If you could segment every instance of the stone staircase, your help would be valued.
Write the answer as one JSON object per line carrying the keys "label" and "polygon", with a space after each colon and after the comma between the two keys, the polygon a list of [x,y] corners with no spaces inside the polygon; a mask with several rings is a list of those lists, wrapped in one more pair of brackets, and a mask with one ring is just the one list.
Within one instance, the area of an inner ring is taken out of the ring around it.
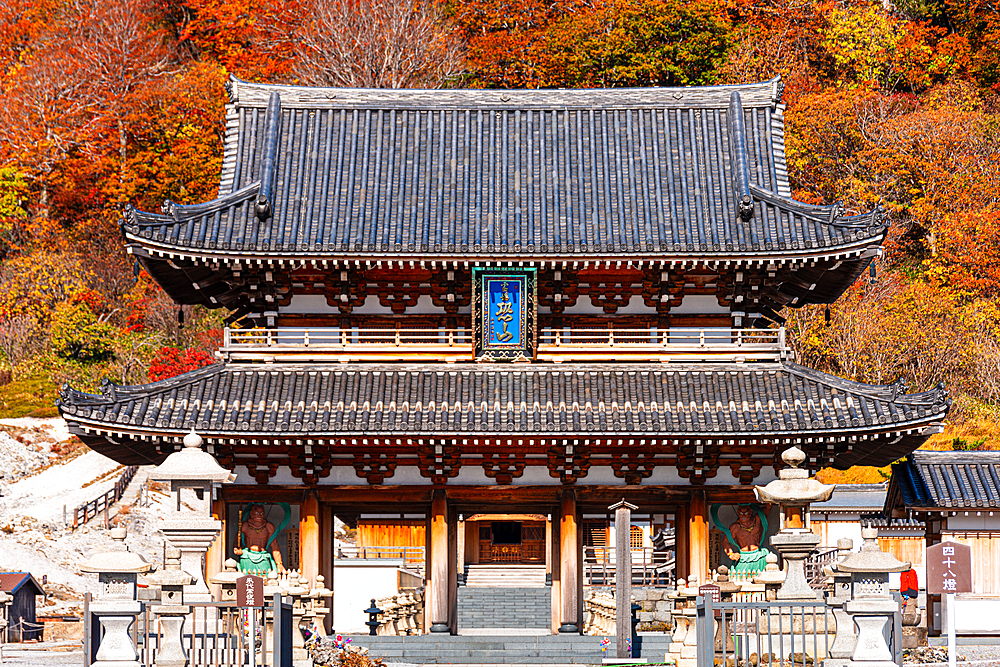
{"label": "stone staircase", "polygon": [[546,569],[544,565],[500,564],[483,564],[481,565],[467,565],[465,571],[464,586],[471,588],[499,588],[503,587],[526,588],[540,588],[546,586]]}
{"label": "stone staircase", "polygon": [[[389,663],[397,662],[418,664],[476,664],[493,663],[516,664],[599,664],[604,656],[599,645],[603,637],[573,635],[499,636],[456,636],[431,634],[412,636],[352,636],[352,644],[367,647],[371,656],[384,660]],[[646,659],[651,663],[662,663],[669,647],[670,637],[664,633],[637,636],[633,646],[633,657]]]}
{"label": "stone staircase", "polygon": [[496,588],[476,587],[471,588],[465,587],[458,589],[458,623],[459,631],[480,629],[529,628],[545,629],[551,626],[551,587],[543,587],[525,588],[501,587]]}
{"label": "stone staircase", "polygon": [[546,586],[545,566],[512,564],[467,565],[465,572],[464,585],[458,589],[458,626],[460,631],[483,629],[521,628],[549,628],[551,624],[551,587]]}

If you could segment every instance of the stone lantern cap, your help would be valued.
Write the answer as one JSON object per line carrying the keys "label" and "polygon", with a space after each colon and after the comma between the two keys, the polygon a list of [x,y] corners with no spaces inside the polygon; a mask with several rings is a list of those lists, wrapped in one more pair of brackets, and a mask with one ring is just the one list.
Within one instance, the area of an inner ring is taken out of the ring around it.
{"label": "stone lantern cap", "polygon": [[778,504],[785,506],[802,506],[815,502],[820,502],[828,500],[834,491],[834,485],[825,485],[809,477],[809,472],[798,467],[805,459],[805,454],[798,448],[793,446],[783,452],[782,459],[788,467],[783,469],[779,473],[779,479],[771,482],[764,486],[755,486],[754,491],[757,498],[760,502]]}
{"label": "stone lantern cap", "polygon": [[145,578],[148,584],[163,587],[173,586],[178,587],[193,584],[196,580],[193,576],[182,570],[180,564],[180,559],[181,555],[179,550],[172,548],[167,550],[167,555],[163,568]]}
{"label": "stone lantern cap", "polygon": [[0,593],[0,607],[10,602],[14,598],[1,590]]}
{"label": "stone lantern cap", "polygon": [[244,574],[238,570],[238,564],[235,560],[230,558],[224,562],[222,571],[217,573],[210,577],[210,583],[222,585],[235,585],[237,580]]}
{"label": "stone lantern cap", "polygon": [[221,466],[213,456],[201,449],[204,440],[193,430],[183,438],[184,449],[169,455],[164,462],[150,472],[149,478],[155,481],[188,482],[206,482],[229,483],[235,481],[235,475]]}
{"label": "stone lantern cap", "polygon": [[842,572],[853,573],[879,573],[902,572],[910,569],[910,563],[900,561],[892,555],[881,550],[877,544],[877,529],[868,527],[862,530],[863,542],[859,551],[850,554],[837,564],[837,569]]}
{"label": "stone lantern cap", "polygon": [[81,572],[88,573],[145,573],[153,570],[155,567],[138,554],[127,550],[124,541],[126,534],[125,528],[118,528],[111,529],[110,534],[115,543],[111,550],[94,554],[79,568]]}

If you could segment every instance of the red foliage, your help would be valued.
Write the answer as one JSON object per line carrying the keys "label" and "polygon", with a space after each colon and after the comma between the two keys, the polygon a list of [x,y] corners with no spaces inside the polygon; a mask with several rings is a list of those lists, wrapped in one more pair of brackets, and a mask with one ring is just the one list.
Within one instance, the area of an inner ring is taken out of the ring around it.
{"label": "red foliage", "polygon": [[191,348],[182,351],[173,347],[163,347],[157,351],[148,369],[148,377],[150,381],[162,380],[177,376],[211,364],[215,361],[212,356],[202,350]]}

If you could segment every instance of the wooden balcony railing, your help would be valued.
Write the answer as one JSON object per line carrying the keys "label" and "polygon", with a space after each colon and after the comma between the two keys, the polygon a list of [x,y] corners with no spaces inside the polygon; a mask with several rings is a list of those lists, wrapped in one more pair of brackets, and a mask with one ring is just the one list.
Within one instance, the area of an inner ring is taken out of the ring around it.
{"label": "wooden balcony railing", "polygon": [[[618,329],[618,327],[542,329],[538,335],[536,359],[543,362],[606,361],[711,361],[774,360],[790,358],[791,352],[785,341],[785,329],[679,328]],[[470,328],[299,328],[225,329],[222,356],[231,360],[393,361],[436,361],[453,362],[474,360],[473,334]]]}

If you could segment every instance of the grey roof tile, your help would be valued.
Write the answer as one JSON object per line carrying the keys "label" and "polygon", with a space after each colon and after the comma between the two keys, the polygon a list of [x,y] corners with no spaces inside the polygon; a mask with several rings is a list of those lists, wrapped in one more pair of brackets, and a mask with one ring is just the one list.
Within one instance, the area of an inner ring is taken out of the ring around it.
{"label": "grey roof tile", "polygon": [[[234,81],[219,199],[195,206],[166,205],[166,215],[130,211],[123,225],[130,240],[143,246],[256,255],[338,256],[517,257],[640,255],[644,257],[822,254],[838,248],[877,246],[888,229],[878,213],[844,217],[836,206],[812,206],[792,200],[785,165],[780,85],[776,80],[754,85],[679,89],[488,91],[388,91],[283,87]],[[752,196],[754,217],[744,220],[737,209],[741,192]],[[262,199],[269,216],[259,216]]]}
{"label": "grey roof tile", "polygon": [[[774,364],[636,365],[607,364],[512,367],[508,369],[464,368],[446,364],[262,364],[232,363],[214,365],[164,381],[127,388],[107,383],[99,396],[64,388],[59,407],[69,423],[124,432],[183,433],[194,426],[203,436],[238,437],[257,434],[274,437],[306,432],[325,437],[377,435],[489,435],[564,436],[654,435],[662,438],[746,436],[750,438],[917,430],[944,417],[950,402],[944,390],[902,395],[897,385],[875,386],[855,383],[789,363]],[[913,449],[923,437],[909,434],[895,445],[868,452],[862,443],[842,458],[844,465],[867,461],[883,465]],[[860,421],[847,411],[850,405],[866,405],[871,416]],[[778,387],[788,398],[779,398]]]}

